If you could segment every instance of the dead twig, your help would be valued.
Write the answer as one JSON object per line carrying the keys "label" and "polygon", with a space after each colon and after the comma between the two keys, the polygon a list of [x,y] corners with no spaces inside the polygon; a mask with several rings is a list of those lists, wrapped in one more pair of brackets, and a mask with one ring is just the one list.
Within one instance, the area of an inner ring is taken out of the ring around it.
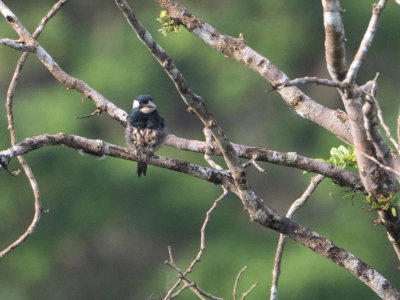
{"label": "dead twig", "polygon": [[239,281],[240,278],[242,274],[247,267],[248,266],[244,266],[239,272],[237,275],[236,279],[235,280],[233,291],[233,300],[237,300],[237,296],[236,298],[237,292],[237,288]]}
{"label": "dead twig", "polygon": [[367,94],[373,101],[375,105],[377,116],[379,120],[380,124],[384,130],[387,138],[388,138],[397,150],[399,151],[399,145],[396,141],[391,134],[390,129],[386,124],[384,120],[382,110],[376,97],[377,82],[377,78],[380,74],[378,73],[373,81],[373,85],[370,92]]}
{"label": "dead twig", "polygon": [[[189,266],[183,274],[175,264],[172,255],[171,247],[168,247],[169,255],[169,260],[164,263],[170,266],[175,266],[174,269],[180,274],[179,278],[175,284],[169,289],[166,295],[163,299],[165,300],[170,299],[176,296],[183,290],[182,288],[178,290],[179,293],[174,293],[175,289],[181,284],[182,280],[186,281],[188,283],[192,284],[192,282],[187,279],[186,276],[191,273],[196,264],[198,263],[205,250],[205,231],[209,221],[211,213],[212,213],[220,201],[227,196],[228,190],[222,185],[223,193],[215,200],[213,204],[207,212],[206,216],[200,231],[201,235],[200,240],[200,248],[196,256]],[[211,298],[210,295],[206,295],[212,299],[223,299],[214,296],[212,296],[216,298]],[[196,285],[192,288],[199,289]],[[198,291],[203,295],[206,296],[203,292]]]}
{"label": "dead twig", "polygon": [[378,3],[374,3],[372,7],[372,15],[369,24],[361,42],[358,50],[350,66],[346,75],[346,79],[344,81],[348,83],[352,83],[355,79],[362,62],[366,56],[374,38],[376,31],[378,27],[381,14],[386,5],[387,0],[380,0]]}
{"label": "dead twig", "polygon": [[278,89],[284,87],[295,86],[301,84],[307,84],[311,83],[319,85],[321,85],[338,88],[342,90],[347,89],[350,87],[348,83],[345,83],[340,81],[332,80],[316,77],[304,76],[306,77],[297,78],[290,80],[288,80],[274,87]]}
{"label": "dead twig", "polygon": [[248,166],[252,165],[259,171],[263,173],[264,171],[265,173],[265,169],[261,168],[257,163],[256,161],[258,157],[258,156],[256,153],[249,161],[243,164],[242,165],[243,168],[247,168]]}
{"label": "dead twig", "polygon": [[[270,300],[278,300],[278,288],[279,278],[281,271],[281,263],[285,244],[286,240],[286,235],[280,234],[274,261],[274,266],[272,274],[273,274],[272,281],[271,289]],[[315,175],[311,180],[310,184],[305,191],[302,196],[295,201],[293,203],[286,214],[286,218],[292,218],[296,211],[300,208],[305,205],[307,201],[320,183],[322,182],[325,177],[322,175]]]}
{"label": "dead twig", "polygon": [[91,113],[87,115],[81,116],[76,117],[76,119],[80,119],[89,118],[95,115],[101,115],[104,110],[103,108],[97,107],[96,110],[95,110]]}
{"label": "dead twig", "polygon": [[240,300],[244,300],[249,294],[258,284],[258,282],[255,282],[247,291],[242,294],[242,296]]}

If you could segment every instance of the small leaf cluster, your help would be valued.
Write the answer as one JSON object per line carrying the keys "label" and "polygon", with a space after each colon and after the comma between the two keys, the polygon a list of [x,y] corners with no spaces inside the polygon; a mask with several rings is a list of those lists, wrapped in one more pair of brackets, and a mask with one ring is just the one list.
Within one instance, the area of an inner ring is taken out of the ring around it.
{"label": "small leaf cluster", "polygon": [[157,22],[158,20],[162,25],[160,29],[158,31],[160,32],[166,37],[168,33],[173,32],[177,32],[180,30],[179,25],[179,24],[175,22],[172,18],[167,12],[166,10],[161,10],[159,18],[157,18]]}
{"label": "small leaf cluster", "polygon": [[330,151],[330,159],[326,160],[321,159],[321,160],[331,164],[342,168],[351,167],[357,167],[356,155],[355,154],[354,148],[355,147],[351,146],[346,147],[342,145],[338,146],[340,147],[332,147]]}
{"label": "small leaf cluster", "polygon": [[397,213],[395,208],[396,206],[400,206],[400,193],[396,193],[395,195],[391,194],[388,198],[380,199],[373,199],[369,196],[370,195],[366,196],[366,200],[370,205],[372,209],[377,210],[388,210],[390,209],[393,216],[396,217]]}
{"label": "small leaf cluster", "polygon": [[[349,146],[346,148],[345,146],[341,145],[338,147],[332,147],[330,150],[330,158],[326,160],[327,159],[317,158],[316,160],[322,161],[342,168],[350,167],[354,167],[357,168],[357,164],[355,152],[353,146]],[[309,173],[307,171],[303,171],[303,174]]]}

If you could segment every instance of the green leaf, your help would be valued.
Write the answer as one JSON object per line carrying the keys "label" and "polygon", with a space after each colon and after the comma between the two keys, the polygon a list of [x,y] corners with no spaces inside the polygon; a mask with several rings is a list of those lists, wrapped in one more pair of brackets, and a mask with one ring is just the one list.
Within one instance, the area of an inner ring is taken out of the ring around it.
{"label": "green leaf", "polygon": [[397,214],[396,211],[395,207],[391,207],[391,212],[394,217],[396,217]]}
{"label": "green leaf", "polygon": [[161,12],[160,10],[160,16],[156,19],[161,23],[161,27],[158,31],[160,32],[166,37],[169,32],[178,32],[180,29],[179,24],[175,23],[175,22],[167,12],[166,10],[162,10]]}

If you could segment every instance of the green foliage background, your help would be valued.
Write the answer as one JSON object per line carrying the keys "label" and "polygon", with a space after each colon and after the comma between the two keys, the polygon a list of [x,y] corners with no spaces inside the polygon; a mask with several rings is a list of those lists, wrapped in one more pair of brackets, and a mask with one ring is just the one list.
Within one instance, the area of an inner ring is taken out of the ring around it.
{"label": "green foliage background", "polygon": [[[207,210],[221,191],[219,187],[175,172],[150,167],[148,177],[138,179],[135,174],[135,163],[109,158],[97,160],[60,147],[47,147],[26,155],[39,183],[44,207],[50,211],[44,214],[34,234],[0,263],[0,299],[160,299],[177,278],[163,262],[168,257],[167,246],[171,244],[176,262],[183,270],[198,251],[200,228]],[[134,34],[112,1],[71,0],[49,24],[39,39],[41,44],[69,74],[84,80],[121,108],[129,111],[134,95],[149,93],[153,95],[171,133],[191,139],[202,139],[201,124],[186,108],[169,79]],[[333,135],[294,114],[274,92],[266,93],[271,88],[259,75],[216,52],[184,30],[163,37],[158,31],[160,25],[156,20],[160,12],[156,1],[128,1],[135,8],[137,16],[174,60],[195,92],[202,95],[232,141],[282,151],[295,151],[306,156],[328,158],[330,148],[341,143]],[[324,60],[322,10],[320,1],[271,0],[267,1],[187,0],[182,2],[194,13],[224,33],[234,36],[242,33],[250,46],[268,58],[290,77],[315,76],[328,77]],[[260,282],[248,299],[265,299],[269,293],[273,260],[278,234],[250,222],[238,199],[230,194],[213,213],[207,231],[206,252],[191,277],[205,290],[229,299],[237,273],[245,265],[249,266],[241,278],[239,292],[245,291],[255,281]],[[124,146],[124,129],[105,115],[85,119],[75,119],[93,112],[95,105],[74,91],[68,91],[32,56],[28,60],[18,85],[14,105],[16,129],[19,140],[33,135],[62,132],[97,138]],[[377,269],[398,288],[400,276],[395,256],[383,228],[371,225],[376,213],[363,211],[367,206],[363,196],[339,198],[349,193],[326,180],[295,219],[344,247]],[[377,299],[376,295],[346,271],[298,244],[289,241],[284,255],[279,293],[282,299]],[[395,129],[398,105],[400,33],[398,27],[400,7],[389,1],[374,43],[360,72],[360,81],[370,79],[379,71],[379,98],[388,124]],[[24,175],[13,177],[2,171],[0,175],[0,248],[4,248],[26,229],[33,215],[33,200],[29,184]],[[254,189],[280,214],[304,191],[312,174],[302,175],[301,171],[264,164],[265,175],[251,168],[247,170]],[[343,1],[349,60],[353,57],[370,17],[372,1]],[[30,1],[4,1],[31,32],[55,1],[42,0]],[[20,53],[3,46],[0,50],[0,96],[4,104],[8,84]],[[303,90],[317,101],[332,108],[342,108],[334,89],[304,85]],[[205,165],[202,155],[164,147],[160,154]],[[3,105],[0,114],[0,149],[8,148],[9,144],[5,110]],[[0,37],[17,38],[3,18],[0,23]],[[181,299],[195,299],[188,291]],[[11,170],[19,168],[16,159],[10,166]]]}

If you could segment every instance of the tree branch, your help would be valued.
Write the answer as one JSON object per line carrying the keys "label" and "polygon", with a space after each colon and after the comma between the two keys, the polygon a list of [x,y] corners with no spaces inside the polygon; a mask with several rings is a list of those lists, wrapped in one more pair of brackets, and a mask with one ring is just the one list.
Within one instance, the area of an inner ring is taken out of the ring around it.
{"label": "tree branch", "polygon": [[359,69],[364,59],[365,58],[374,38],[379,22],[380,16],[387,3],[387,0],[381,0],[377,3],[374,3],[372,7],[372,15],[369,24],[361,42],[358,50],[348,70],[345,80],[346,82],[351,83],[355,80]]}
{"label": "tree branch", "polygon": [[331,87],[335,87],[340,89],[342,90],[350,88],[350,85],[346,83],[339,81],[335,80],[323,79],[324,78],[305,76],[307,77],[298,78],[286,81],[280,85],[277,86],[278,90],[281,87],[296,86],[294,85],[313,83],[319,85],[323,85]]}
{"label": "tree branch", "polygon": [[[172,298],[171,296],[174,291],[179,285],[186,276],[192,272],[195,266],[200,260],[205,250],[205,230],[209,222],[210,216],[212,212],[213,212],[220,201],[227,196],[228,190],[222,185],[223,193],[215,200],[213,204],[207,212],[206,216],[200,231],[201,235],[200,240],[200,248],[194,260],[190,264],[185,272],[179,271],[180,276],[176,283],[169,289],[164,299],[165,300]],[[167,261],[168,265],[175,265],[171,252],[171,248],[169,248],[170,258],[168,262]],[[181,290],[176,293],[172,296],[178,296]]]}
{"label": "tree branch", "polygon": [[[181,280],[185,282],[185,284],[176,294],[176,296],[181,292],[185,289],[187,288],[191,289],[193,293],[201,299],[204,300],[205,298],[203,297],[211,298],[209,299],[216,300],[224,300],[223,298],[217,297],[203,290],[194,282],[193,282],[186,278],[186,277],[181,271],[175,264],[172,255],[171,249],[169,246],[169,251],[170,259],[165,262],[166,264],[176,271],[179,275]],[[175,296],[175,295],[168,295],[168,298],[167,296],[162,299],[167,300],[174,298]]]}
{"label": "tree branch", "polygon": [[386,141],[378,127],[377,110],[376,101],[375,95],[371,94],[372,95],[364,97],[366,100],[363,106],[364,122],[364,126],[367,133],[368,137],[372,142],[377,156],[381,162],[390,167],[394,166],[393,165],[392,156],[392,151],[388,145],[387,145]]}
{"label": "tree branch", "polygon": [[[237,288],[239,281],[240,278],[242,274],[247,267],[248,266],[244,266],[239,272],[236,278],[233,290],[233,300],[237,300]],[[258,284],[258,282],[255,282],[248,290],[242,293],[242,297],[239,299],[241,300],[245,299],[248,295]]]}
{"label": "tree branch", "polygon": [[[31,185],[34,197],[34,215],[31,223],[23,234],[15,241],[0,253],[0,259],[1,259],[28,238],[28,237],[35,229],[40,219],[42,211],[42,206],[39,188],[37,181],[32,170],[23,156],[18,156],[18,160],[24,171]],[[13,98],[20,73],[28,56],[28,52],[24,52],[21,56],[18,62],[8,89],[7,94],[6,104],[8,124],[8,128],[10,132],[11,144],[14,145],[17,143],[16,135],[14,125],[14,120],[12,108],[13,104]],[[43,30],[46,24],[68,0],[60,0],[53,6],[45,17],[41,21],[34,33],[33,36],[36,39]]]}
{"label": "tree branch", "polygon": [[[39,148],[46,146],[52,146],[57,145],[64,146],[75,149],[81,149],[99,156],[106,155],[127,160],[136,161],[141,161],[141,158],[132,151],[126,148],[109,143],[102,140],[95,140],[73,135],[69,135],[62,133],[51,135],[46,134],[28,138],[7,149],[0,152],[0,162],[7,166],[10,160],[17,156],[22,155]],[[151,165],[176,171],[217,184],[222,184],[232,179],[225,171],[219,171],[175,159],[171,159],[154,155],[148,157],[146,162]]]}
{"label": "tree branch", "polygon": [[[136,31],[138,37],[145,45],[161,65],[174,83],[182,98],[189,107],[211,131],[223,155],[233,179],[228,185],[233,192],[238,195],[249,215],[251,220],[255,221],[262,225],[287,235],[294,240],[336,263],[344,267],[360,280],[366,284],[380,296],[400,296],[398,291],[393,289],[389,281],[365,263],[359,260],[352,254],[341,248],[336,246],[330,241],[322,237],[315,232],[279,215],[271,209],[250,189],[244,172],[233,148],[207,109],[202,98],[192,92],[182,75],[165,52],[152,37],[150,33],[139,23],[128,4],[123,0],[115,0],[118,6],[124,14],[131,27]],[[160,5],[174,18],[184,24],[192,32],[205,38],[211,45],[211,41],[222,42],[231,47],[219,48],[217,43],[216,48],[222,52],[233,55],[243,52],[241,41],[236,44],[231,40],[219,40],[223,36],[213,29],[213,33],[221,35],[211,37],[210,26],[202,22],[188,12],[185,8],[174,1],[159,1]],[[264,59],[264,64],[271,66]],[[274,84],[280,84],[279,80]],[[341,135],[345,133],[341,129]]]}
{"label": "tree branch", "polygon": [[120,109],[107,99],[101,94],[95,90],[85,82],[81,80],[71,76],[62,70],[62,69],[45,50],[45,49],[40,46],[18,19],[1,0],[0,2],[0,13],[4,16],[11,27],[16,31],[20,38],[26,45],[36,47],[34,52],[37,57],[42,63],[57,80],[68,88],[73,89],[81,93],[86,97],[93,101],[101,112],[106,112],[111,118],[116,120],[126,127],[127,113],[123,110]]}
{"label": "tree branch", "polygon": [[400,152],[400,148],[398,143],[392,135],[390,131],[390,129],[386,124],[384,120],[382,110],[376,97],[374,95],[372,98],[376,107],[377,115],[378,118],[380,123],[386,134],[386,136],[391,142],[396,149],[398,153]]}
{"label": "tree branch", "polygon": [[325,34],[325,56],[327,64],[327,68],[329,73],[334,80],[341,81],[346,77],[347,65],[345,55],[345,35],[344,26],[342,20],[342,11],[339,0],[322,0]]}
{"label": "tree branch", "polygon": [[7,46],[15,50],[25,52],[33,52],[36,50],[35,46],[31,45],[26,45],[22,42],[18,41],[16,41],[6,38],[2,39],[0,39],[0,46]]}
{"label": "tree branch", "polygon": [[[274,265],[272,274],[273,274],[272,280],[270,300],[278,300],[278,286],[279,278],[281,271],[281,263],[284,249],[286,240],[286,235],[280,234],[274,261]],[[301,197],[294,201],[286,214],[287,218],[291,219],[298,209],[305,205],[308,200],[319,184],[323,181],[325,177],[321,175],[317,175],[311,179],[311,183]]]}
{"label": "tree branch", "polygon": [[[282,152],[244,145],[232,143],[232,145],[239,157],[251,160],[256,156],[256,160],[283,166],[297,168],[309,172],[321,174],[332,179],[336,183],[342,186],[348,186],[355,190],[364,190],[360,179],[358,176],[351,172],[325,162],[302,156],[294,152]],[[206,151],[206,143],[198,140],[189,140],[169,134],[166,144],[182,150],[205,153]],[[222,155],[218,149],[214,149],[213,155]]]}
{"label": "tree branch", "polygon": [[237,275],[236,279],[235,280],[233,291],[233,300],[237,300],[237,287],[241,276],[244,271],[247,267],[248,266],[244,266],[239,272]]}
{"label": "tree branch", "polygon": [[[233,38],[218,31],[210,25],[202,21],[177,2],[173,0],[158,0],[161,7],[166,10],[177,23],[185,26],[187,30],[205,42],[206,44],[227,56],[232,58],[244,64],[249,68],[255,71],[270,83],[274,87],[281,85],[288,80],[287,76],[267,59],[249,47],[243,39]],[[340,138],[349,142],[352,141],[350,126],[347,117],[344,113],[329,109],[312,100],[300,90],[296,87],[288,87],[277,90],[289,107],[302,117],[314,122],[331,132]]]}

